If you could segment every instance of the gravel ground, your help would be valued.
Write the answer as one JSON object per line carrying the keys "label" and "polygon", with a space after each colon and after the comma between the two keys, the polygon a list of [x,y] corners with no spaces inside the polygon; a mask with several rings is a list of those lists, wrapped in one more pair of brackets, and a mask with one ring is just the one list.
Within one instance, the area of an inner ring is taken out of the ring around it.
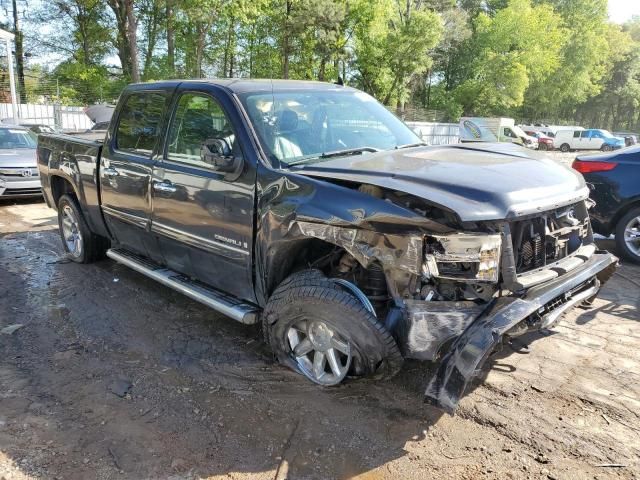
{"label": "gravel ground", "polygon": [[[422,404],[422,389],[433,365],[408,362],[399,376],[388,382],[355,381],[336,388],[322,389],[274,363],[255,328],[240,325],[108,259],[86,266],[68,262],[63,255],[53,210],[35,202],[0,203],[0,329],[19,323],[24,327],[0,335],[0,479],[144,479],[148,478],[323,479],[533,478],[566,479],[639,478],[640,461],[640,267],[623,265],[606,286],[591,310],[575,310],[552,331],[526,336],[492,357],[483,382],[464,398],[455,417]],[[612,241],[602,241],[604,247],[613,249]]]}

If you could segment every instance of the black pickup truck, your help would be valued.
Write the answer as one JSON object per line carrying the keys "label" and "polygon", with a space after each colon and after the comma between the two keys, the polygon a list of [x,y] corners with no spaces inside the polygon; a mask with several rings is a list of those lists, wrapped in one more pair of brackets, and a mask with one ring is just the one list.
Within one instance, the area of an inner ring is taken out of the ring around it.
{"label": "black pickup truck", "polygon": [[426,147],[408,127],[368,95],[352,88],[317,82],[254,80],[199,80],[130,85],[123,92],[103,142],[62,135],[39,136],[38,161],[46,202],[58,212],[63,245],[72,260],[85,264],[106,255],[242,323],[262,323],[264,335],[279,361],[323,386],[340,384],[347,377],[390,377],[400,369],[405,357],[440,362],[426,389],[426,401],[451,412],[489,354],[506,339],[551,326],[571,307],[589,303],[614,270],[618,259],[594,245],[588,213],[588,189],[579,173],[517,146],[505,144],[462,144],[443,147]]}

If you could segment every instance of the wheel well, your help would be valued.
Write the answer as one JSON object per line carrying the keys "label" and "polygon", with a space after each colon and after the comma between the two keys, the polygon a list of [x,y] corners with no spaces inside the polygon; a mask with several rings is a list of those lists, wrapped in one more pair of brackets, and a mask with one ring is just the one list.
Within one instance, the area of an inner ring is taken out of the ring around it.
{"label": "wheel well", "polygon": [[626,205],[617,212],[614,215],[609,225],[610,232],[615,233],[618,221],[631,210],[634,208],[640,207],[640,199],[637,199],[632,202]]}
{"label": "wheel well", "polygon": [[65,194],[69,194],[75,197],[77,196],[73,187],[71,183],[66,179],[60,176],[52,176],[50,180],[52,197],[55,208],[57,208],[58,203],[61,196]]}
{"label": "wheel well", "polygon": [[344,279],[352,283],[363,291],[372,303],[378,314],[386,313],[392,290],[388,284],[384,271],[379,262],[375,261],[366,266],[361,264],[343,248],[317,238],[307,238],[288,245],[283,249],[281,254],[271,262],[272,267],[267,284],[268,297],[282,281],[290,275],[304,269],[317,269],[323,272],[327,277]]}
{"label": "wheel well", "polygon": [[291,243],[287,243],[286,247],[279,248],[272,259],[267,282],[267,296],[269,296],[282,281],[290,275],[300,270],[316,267],[323,270],[317,263],[325,258],[330,261],[334,256],[339,259],[344,250],[340,247],[316,238],[306,238]]}

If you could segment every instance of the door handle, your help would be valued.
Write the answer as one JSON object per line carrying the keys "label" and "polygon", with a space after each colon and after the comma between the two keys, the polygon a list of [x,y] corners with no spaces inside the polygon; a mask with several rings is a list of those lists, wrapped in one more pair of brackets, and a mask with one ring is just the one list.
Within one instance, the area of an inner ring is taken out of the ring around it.
{"label": "door handle", "polygon": [[153,185],[154,190],[161,192],[170,193],[175,193],[178,189],[170,183],[164,182],[155,182]]}
{"label": "door handle", "polygon": [[114,177],[119,175],[119,173],[115,168],[111,167],[107,167],[103,169],[103,173],[108,177]]}

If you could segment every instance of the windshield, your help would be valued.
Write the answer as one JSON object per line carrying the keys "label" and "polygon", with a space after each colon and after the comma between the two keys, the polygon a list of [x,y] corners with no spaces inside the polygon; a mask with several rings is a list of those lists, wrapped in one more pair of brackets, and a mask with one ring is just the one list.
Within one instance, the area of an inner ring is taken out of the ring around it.
{"label": "windshield", "polygon": [[34,148],[36,147],[36,135],[30,131],[18,129],[5,129],[0,129],[0,149]]}
{"label": "windshield", "polygon": [[351,90],[335,91],[292,91],[265,93],[249,93],[241,97],[262,146],[273,162],[284,167],[295,164],[310,164],[319,162],[326,158],[344,155],[363,154],[380,150],[387,150],[420,143],[420,138],[382,105],[365,93]]}

